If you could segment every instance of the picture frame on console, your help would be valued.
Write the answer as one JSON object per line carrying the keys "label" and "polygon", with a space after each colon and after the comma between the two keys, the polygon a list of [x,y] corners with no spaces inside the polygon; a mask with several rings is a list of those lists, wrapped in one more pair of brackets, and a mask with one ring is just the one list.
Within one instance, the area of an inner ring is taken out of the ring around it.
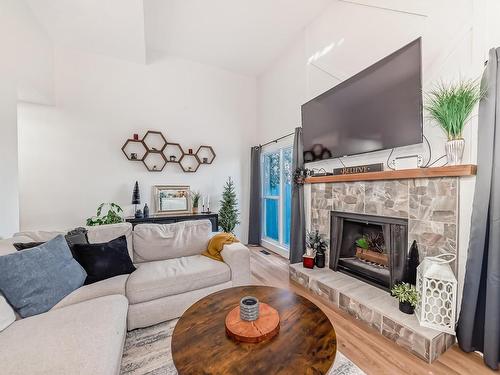
{"label": "picture frame on console", "polygon": [[187,213],[185,214],[192,213],[192,196],[190,186],[184,185],[155,185],[153,188],[153,194],[155,213],[162,215]]}

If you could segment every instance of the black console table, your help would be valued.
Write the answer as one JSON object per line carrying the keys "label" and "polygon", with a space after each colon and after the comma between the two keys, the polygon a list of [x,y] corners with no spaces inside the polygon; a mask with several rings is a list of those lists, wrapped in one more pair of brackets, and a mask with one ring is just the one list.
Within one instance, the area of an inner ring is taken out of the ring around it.
{"label": "black console table", "polygon": [[159,224],[170,224],[184,221],[195,220],[210,220],[212,224],[212,231],[218,231],[218,213],[200,213],[194,214],[186,213],[187,214],[164,215],[151,215],[147,218],[136,218],[132,217],[126,218],[126,222],[131,223],[134,227],[138,224],[150,223]]}

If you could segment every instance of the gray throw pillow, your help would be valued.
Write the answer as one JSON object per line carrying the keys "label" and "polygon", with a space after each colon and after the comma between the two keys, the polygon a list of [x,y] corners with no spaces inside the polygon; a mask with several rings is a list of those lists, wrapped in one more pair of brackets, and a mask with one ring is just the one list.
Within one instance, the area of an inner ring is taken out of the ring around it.
{"label": "gray throw pillow", "polygon": [[87,275],[85,271],[73,257],[65,239],[63,235],[59,235],[53,239],[39,246],[0,257],[0,290],[18,314],[23,318],[45,312],[49,310],[67,295],[83,285]]}

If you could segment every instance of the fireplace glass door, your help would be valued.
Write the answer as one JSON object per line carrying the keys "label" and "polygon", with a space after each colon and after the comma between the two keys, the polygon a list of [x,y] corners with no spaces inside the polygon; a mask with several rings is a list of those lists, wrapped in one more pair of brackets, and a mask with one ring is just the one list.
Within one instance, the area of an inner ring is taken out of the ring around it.
{"label": "fireplace glass door", "polygon": [[332,211],[331,220],[330,269],[343,272],[383,289],[388,290],[397,282],[405,279],[407,257],[408,253],[407,220],[398,218]]}

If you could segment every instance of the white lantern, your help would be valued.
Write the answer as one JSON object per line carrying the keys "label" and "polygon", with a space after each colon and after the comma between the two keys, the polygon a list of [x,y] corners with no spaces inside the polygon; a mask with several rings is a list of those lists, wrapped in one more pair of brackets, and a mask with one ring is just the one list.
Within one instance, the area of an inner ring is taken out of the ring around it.
{"label": "white lantern", "polygon": [[434,257],[426,257],[417,269],[417,283],[416,288],[420,295],[420,300],[416,307],[415,312],[420,325],[442,331],[451,334],[455,334],[456,297],[457,295],[457,281],[449,264],[455,260],[456,256],[452,254],[444,254]]}

